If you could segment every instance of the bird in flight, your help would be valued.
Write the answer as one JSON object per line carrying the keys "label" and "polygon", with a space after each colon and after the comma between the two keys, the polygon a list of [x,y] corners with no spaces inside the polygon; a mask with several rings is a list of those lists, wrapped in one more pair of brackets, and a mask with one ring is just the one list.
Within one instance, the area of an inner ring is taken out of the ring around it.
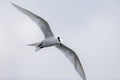
{"label": "bird in flight", "polygon": [[11,4],[18,9],[20,11],[25,14],[35,22],[39,27],[42,31],[45,37],[43,41],[42,39],[42,41],[37,43],[29,44],[29,46],[35,46],[36,48],[35,52],[36,51],[37,51],[43,48],[50,47],[50,46],[54,46],[64,53],[65,56],[70,60],[73,65],[74,65],[75,69],[81,77],[83,80],[86,80],[85,72],[84,71],[81,63],[78,57],[74,51],[68,47],[61,43],[61,38],[59,37],[56,38],[51,30],[49,25],[48,22],[47,22],[42,18],[31,12],[13,3]]}

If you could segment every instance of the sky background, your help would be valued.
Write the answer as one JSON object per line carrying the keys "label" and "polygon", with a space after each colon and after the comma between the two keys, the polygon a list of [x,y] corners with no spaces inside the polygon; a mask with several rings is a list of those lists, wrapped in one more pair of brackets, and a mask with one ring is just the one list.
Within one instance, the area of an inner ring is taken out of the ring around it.
{"label": "sky background", "polygon": [[[79,57],[84,68],[86,74],[87,80],[120,80],[120,0],[10,0],[12,2],[22,7],[31,11],[45,19],[50,25],[53,32],[56,36],[60,36],[63,40],[63,43],[73,49]],[[70,61],[60,51],[54,47],[46,48],[42,49],[38,52],[34,52],[35,48],[27,46],[25,45],[33,43],[43,40],[44,36],[38,26],[30,19],[25,15],[20,12],[14,7],[10,4],[9,0],[5,0],[0,0],[0,80],[81,80],[80,76],[78,75]]]}

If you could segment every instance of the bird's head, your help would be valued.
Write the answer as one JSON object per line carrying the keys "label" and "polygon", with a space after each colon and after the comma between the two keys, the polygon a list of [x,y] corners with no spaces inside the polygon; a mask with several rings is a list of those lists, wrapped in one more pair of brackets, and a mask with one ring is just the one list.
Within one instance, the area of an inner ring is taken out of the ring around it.
{"label": "bird's head", "polygon": [[58,37],[57,38],[60,43],[63,41],[62,38]]}

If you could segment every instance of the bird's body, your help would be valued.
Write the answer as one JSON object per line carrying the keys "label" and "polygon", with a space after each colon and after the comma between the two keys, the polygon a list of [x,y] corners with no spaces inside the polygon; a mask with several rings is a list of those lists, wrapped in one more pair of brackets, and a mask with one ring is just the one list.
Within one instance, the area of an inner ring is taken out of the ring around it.
{"label": "bird's body", "polygon": [[42,41],[41,44],[38,45],[38,47],[43,47],[41,48],[53,46],[59,44],[60,43],[58,39],[53,37],[49,37],[51,38],[47,38]]}
{"label": "bird's body", "polygon": [[45,37],[43,41],[42,39],[42,41],[37,43],[29,44],[31,46],[35,46],[36,48],[35,52],[36,51],[37,51],[43,48],[50,47],[50,46],[54,46],[63,52],[65,55],[71,62],[74,66],[76,70],[82,78],[84,80],[86,80],[86,77],[82,66],[78,57],[74,51],[63,44],[62,45],[60,37],[55,38],[54,35],[51,30],[48,23],[43,19],[35,14],[27,10],[16,5],[12,3],[12,5],[16,7],[18,10],[25,14],[35,22],[37,22],[35,23],[39,26],[43,33]]}
{"label": "bird's body", "polygon": [[60,44],[60,42],[58,38],[51,37],[47,37],[49,38],[46,38],[40,42],[31,44],[28,45],[31,46],[35,46],[36,48],[35,52],[36,51],[37,51],[41,49],[42,48],[49,47]]}
{"label": "bird's body", "polygon": [[43,47],[47,47],[59,44],[60,43],[58,39],[53,37],[49,37],[51,38],[47,38],[43,40]]}

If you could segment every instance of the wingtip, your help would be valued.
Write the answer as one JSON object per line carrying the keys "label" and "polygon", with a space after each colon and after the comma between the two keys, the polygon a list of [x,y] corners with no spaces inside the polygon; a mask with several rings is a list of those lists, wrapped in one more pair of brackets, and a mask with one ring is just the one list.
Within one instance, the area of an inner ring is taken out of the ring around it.
{"label": "wingtip", "polygon": [[83,78],[83,80],[86,80],[86,76],[81,78]]}
{"label": "wingtip", "polygon": [[13,2],[9,1],[12,5],[15,5]]}
{"label": "wingtip", "polygon": [[81,75],[81,78],[84,80],[86,80],[86,76],[84,72],[84,75]]}
{"label": "wingtip", "polygon": [[19,8],[19,6],[10,1],[9,1],[14,7]]}

